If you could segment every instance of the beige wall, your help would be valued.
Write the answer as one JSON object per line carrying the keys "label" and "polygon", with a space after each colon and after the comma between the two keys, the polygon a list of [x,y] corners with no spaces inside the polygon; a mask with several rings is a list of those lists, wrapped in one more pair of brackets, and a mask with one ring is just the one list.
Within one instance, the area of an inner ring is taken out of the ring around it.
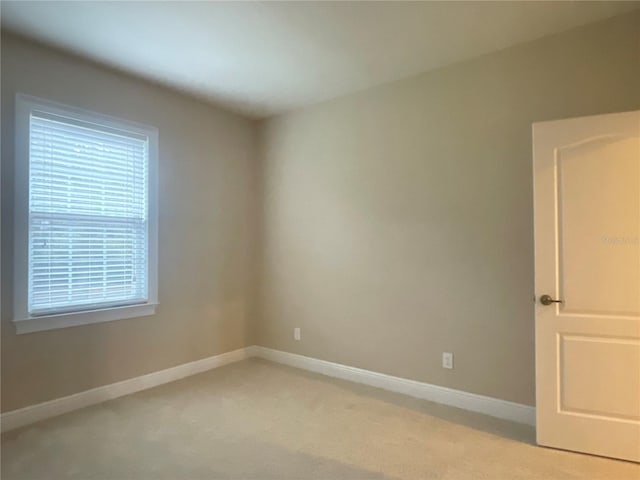
{"label": "beige wall", "polygon": [[[264,188],[262,300],[263,317],[258,324],[258,341],[261,345],[530,405],[534,404],[533,238],[531,124],[536,121],[640,108],[640,16],[637,12],[284,115],[265,122],[262,131],[264,154]],[[440,367],[442,351],[455,353],[455,370],[444,370]],[[302,327],[302,341],[293,342],[292,329]]]}
{"label": "beige wall", "polygon": [[[2,89],[2,410],[6,411],[169,367],[252,344],[251,309],[253,250],[250,239],[255,238],[255,131],[255,123],[172,92],[43,48],[3,34],[1,51]],[[12,272],[12,201],[14,96],[17,91],[159,127],[160,136],[159,309],[155,316],[16,336],[11,322]]]}

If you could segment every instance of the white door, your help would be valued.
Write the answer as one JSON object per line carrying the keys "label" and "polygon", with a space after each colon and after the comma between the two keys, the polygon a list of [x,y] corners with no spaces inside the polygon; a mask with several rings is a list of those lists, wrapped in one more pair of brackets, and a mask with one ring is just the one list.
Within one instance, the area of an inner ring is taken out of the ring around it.
{"label": "white door", "polygon": [[541,445],[636,461],[640,459],[640,111],[537,123],[533,125],[535,214],[536,370],[537,441]]}

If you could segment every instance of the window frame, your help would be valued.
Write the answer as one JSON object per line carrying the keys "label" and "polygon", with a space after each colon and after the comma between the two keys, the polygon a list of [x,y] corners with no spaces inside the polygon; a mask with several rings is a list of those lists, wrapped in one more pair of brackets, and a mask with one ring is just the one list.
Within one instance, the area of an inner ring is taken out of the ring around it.
{"label": "window frame", "polygon": [[[158,304],[158,128],[97,113],[24,94],[18,93],[15,98],[15,129],[14,236],[14,291],[13,320],[17,334],[27,333],[153,315]],[[70,120],[94,124],[99,127],[109,128],[144,136],[148,138],[148,254],[148,299],[146,303],[129,305],[112,306],[96,309],[77,310],[71,312],[30,316],[28,309],[28,295],[29,275],[28,266],[29,244],[29,168],[30,116],[34,110],[69,118]]]}

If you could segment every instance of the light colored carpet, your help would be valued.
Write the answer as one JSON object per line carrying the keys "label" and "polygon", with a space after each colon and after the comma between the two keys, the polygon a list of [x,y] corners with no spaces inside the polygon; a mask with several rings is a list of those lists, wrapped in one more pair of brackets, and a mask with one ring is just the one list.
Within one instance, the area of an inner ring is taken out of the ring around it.
{"label": "light colored carpet", "polygon": [[640,479],[640,465],[536,447],[532,428],[258,360],[247,360],[167,385],[65,415],[5,434],[2,438],[2,479],[203,479],[324,479],[328,480],[383,479],[608,479]]}

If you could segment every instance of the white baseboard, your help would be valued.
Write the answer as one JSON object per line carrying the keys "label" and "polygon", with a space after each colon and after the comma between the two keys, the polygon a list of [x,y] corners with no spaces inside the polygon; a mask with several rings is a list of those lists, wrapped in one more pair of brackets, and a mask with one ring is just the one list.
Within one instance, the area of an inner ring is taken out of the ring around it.
{"label": "white baseboard", "polygon": [[228,364],[250,357],[249,348],[242,348],[233,351],[209,357],[108,385],[102,386],[96,388],[16,410],[3,413],[0,417],[1,432],[7,431],[58,415],[151,388],[219,367]]}
{"label": "white baseboard", "polygon": [[4,413],[0,417],[0,430],[4,432],[75,410],[148,389],[251,357],[257,357],[329,376],[364,384],[407,395],[496,417],[531,425],[535,425],[535,408],[507,401],[384,374],[282,351],[254,345],[126,380]]}
{"label": "white baseboard", "polygon": [[250,355],[325,375],[368,385],[403,394],[500,418],[535,426],[535,407],[457,390],[353,367],[259,346],[249,347]]}

